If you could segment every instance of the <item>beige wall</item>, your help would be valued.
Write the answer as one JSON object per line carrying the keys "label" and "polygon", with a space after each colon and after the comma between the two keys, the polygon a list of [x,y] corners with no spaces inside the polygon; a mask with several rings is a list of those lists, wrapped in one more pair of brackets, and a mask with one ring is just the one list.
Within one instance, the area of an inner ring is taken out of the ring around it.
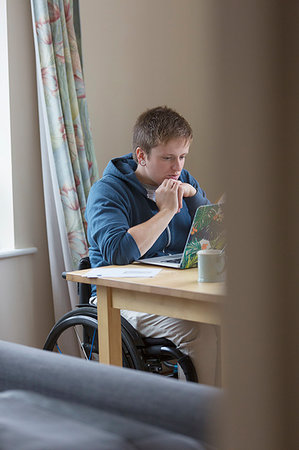
{"label": "beige wall", "polygon": [[122,155],[131,151],[131,132],[137,116],[147,108],[165,104],[175,109],[187,118],[193,128],[195,137],[186,166],[199,181],[212,201],[217,199],[224,190],[223,182],[219,177],[220,162],[215,162],[217,150],[215,136],[217,109],[217,93],[215,66],[218,56],[213,50],[215,38],[214,9],[211,2],[196,0],[125,0],[85,0],[80,2],[84,71],[90,116],[97,159],[101,173],[111,157]]}
{"label": "beige wall", "polygon": [[42,347],[54,320],[53,313],[45,223],[38,124],[34,53],[30,1],[9,0],[7,3],[8,27],[9,67],[11,110],[11,123],[12,153],[15,238],[16,248],[37,247],[39,251],[33,255],[9,258],[0,260],[0,338],[38,347]]}

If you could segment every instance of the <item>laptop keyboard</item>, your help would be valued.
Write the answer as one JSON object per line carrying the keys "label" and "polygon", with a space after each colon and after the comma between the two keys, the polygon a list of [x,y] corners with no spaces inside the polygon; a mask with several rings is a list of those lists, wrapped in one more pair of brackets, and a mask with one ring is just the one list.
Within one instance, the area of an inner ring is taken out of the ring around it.
{"label": "laptop keyboard", "polygon": [[181,258],[177,258],[175,259],[163,260],[163,262],[172,263],[179,264],[181,262]]}

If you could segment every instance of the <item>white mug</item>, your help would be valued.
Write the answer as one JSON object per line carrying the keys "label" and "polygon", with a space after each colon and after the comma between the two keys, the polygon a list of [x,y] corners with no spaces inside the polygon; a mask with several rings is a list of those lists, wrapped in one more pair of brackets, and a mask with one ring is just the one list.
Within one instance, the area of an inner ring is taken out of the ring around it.
{"label": "white mug", "polygon": [[220,282],[225,280],[226,258],[225,252],[220,250],[212,249],[208,249],[206,250],[201,250],[197,252],[198,260],[198,282]]}

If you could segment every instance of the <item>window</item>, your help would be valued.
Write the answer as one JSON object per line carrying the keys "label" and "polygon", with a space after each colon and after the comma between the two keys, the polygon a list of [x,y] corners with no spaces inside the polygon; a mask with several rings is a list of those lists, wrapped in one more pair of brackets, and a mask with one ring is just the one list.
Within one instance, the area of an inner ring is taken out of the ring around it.
{"label": "window", "polygon": [[6,0],[0,0],[0,96],[1,100],[0,105],[0,209],[1,213],[0,228],[0,250],[7,248],[13,249],[15,244],[14,239],[13,204],[12,177],[11,152],[10,117],[9,92],[8,54],[7,35],[7,21]]}

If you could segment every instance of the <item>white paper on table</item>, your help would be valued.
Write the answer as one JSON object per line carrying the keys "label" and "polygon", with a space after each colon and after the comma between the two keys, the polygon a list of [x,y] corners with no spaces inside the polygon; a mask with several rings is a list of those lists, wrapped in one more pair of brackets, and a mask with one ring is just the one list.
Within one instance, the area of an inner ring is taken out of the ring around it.
{"label": "white paper on table", "polygon": [[86,273],[81,275],[90,278],[113,277],[120,278],[124,277],[141,278],[150,278],[155,276],[163,269],[157,268],[109,268],[101,267],[99,268],[94,268],[90,270]]}

